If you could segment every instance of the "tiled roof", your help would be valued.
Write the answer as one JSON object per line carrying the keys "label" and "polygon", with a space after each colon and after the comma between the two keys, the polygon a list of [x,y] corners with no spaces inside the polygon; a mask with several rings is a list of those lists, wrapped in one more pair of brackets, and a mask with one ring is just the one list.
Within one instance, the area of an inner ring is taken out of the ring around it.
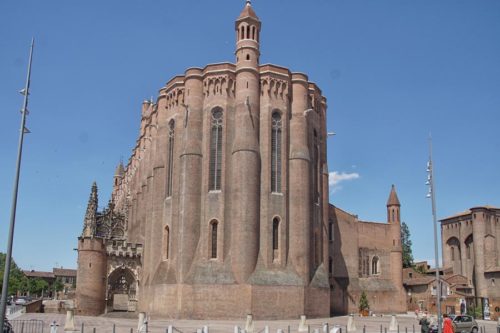
{"label": "tiled roof", "polygon": [[[457,213],[448,217],[446,217],[440,220],[441,222],[447,220],[459,217],[468,215],[472,213],[472,212],[470,209],[459,213]],[[500,210],[500,208],[498,207],[493,206],[489,205],[486,205],[482,206],[478,206],[474,208],[484,208],[492,210]]]}
{"label": "tiled roof", "polygon": [[53,269],[53,273],[56,277],[57,276],[76,277],[77,273],[77,270],[73,269],[54,268]]}
{"label": "tiled roof", "polygon": [[420,278],[415,278],[405,279],[404,281],[404,285],[410,286],[419,285],[427,285],[436,279],[434,278],[436,277],[422,277]]}
{"label": "tiled roof", "polygon": [[251,17],[258,20],[258,18],[249,1],[248,0],[238,19],[241,19],[247,17]]}
{"label": "tiled roof", "polygon": [[35,278],[53,278],[55,277],[53,273],[52,272],[48,272],[36,271],[33,270],[29,271],[23,271],[26,277]]}

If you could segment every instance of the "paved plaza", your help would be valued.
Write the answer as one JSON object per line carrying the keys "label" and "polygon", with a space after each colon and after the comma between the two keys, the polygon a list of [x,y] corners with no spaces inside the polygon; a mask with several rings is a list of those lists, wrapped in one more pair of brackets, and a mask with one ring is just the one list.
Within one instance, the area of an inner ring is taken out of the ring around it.
{"label": "paved plaza", "polygon": [[[245,324],[245,319],[237,320],[178,320],[158,319],[153,317],[149,319],[148,332],[157,333],[166,331],[169,324],[174,327],[173,333],[193,333],[207,325],[210,333],[216,333],[220,332],[233,333],[236,325],[243,331]],[[106,316],[93,317],[89,316],[75,316],[75,325],[80,332],[83,323],[84,332],[93,333],[95,327],[95,333],[112,333],[114,324],[116,333],[125,333],[136,332],[138,320],[133,315],[124,313],[117,319],[114,314]],[[382,333],[389,332],[389,327],[391,316],[363,317],[354,316],[354,320],[356,327],[356,332],[362,333],[364,328],[366,332],[380,333],[382,326]],[[267,324],[270,333],[275,333],[278,329],[282,329],[284,333],[291,332],[298,332],[299,320],[254,321],[254,333],[263,333]],[[55,320],[59,325],[58,332],[63,332],[64,324],[66,316],[61,314],[47,314],[31,313],[22,315],[12,320],[28,320],[35,319],[44,321],[44,332],[50,332],[50,324]],[[307,323],[311,333],[317,328],[321,333],[324,324],[328,323],[330,329],[337,325],[342,328],[342,332],[346,333],[346,327],[348,320],[348,315],[330,318],[308,319]],[[398,315],[397,319],[401,333],[421,332],[415,315]],[[478,320],[478,324],[484,328],[483,333],[497,333],[497,322]]]}

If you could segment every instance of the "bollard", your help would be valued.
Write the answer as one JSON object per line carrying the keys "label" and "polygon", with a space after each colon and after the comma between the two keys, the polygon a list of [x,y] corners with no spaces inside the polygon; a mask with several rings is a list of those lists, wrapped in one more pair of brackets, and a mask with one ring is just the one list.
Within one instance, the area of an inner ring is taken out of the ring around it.
{"label": "bollard", "polygon": [[322,330],[323,332],[324,333],[329,333],[329,327],[328,323],[324,323],[323,326]]}
{"label": "bollard", "polygon": [[270,333],[269,327],[267,324],[264,329],[264,333]]}
{"label": "bollard", "polygon": [[96,333],[96,327],[93,328],[93,333]]}
{"label": "bollard", "polygon": [[234,326],[234,328],[233,332],[235,333],[239,333],[239,329],[238,326]]}
{"label": "bollard", "polygon": [[209,330],[208,325],[204,325],[203,328],[202,332],[205,333],[209,333]]}
{"label": "bollard", "polygon": [[380,333],[384,332],[383,331],[382,325],[380,325]]}
{"label": "bollard", "polygon": [[283,333],[283,329],[277,329],[277,333]]}
{"label": "bollard", "polygon": [[400,333],[400,329],[398,324],[397,327],[397,333]]}
{"label": "bollard", "polygon": [[363,328],[363,333],[366,333],[366,325],[364,325]]}
{"label": "bollard", "polygon": [[415,325],[413,323],[413,333],[415,333]]}
{"label": "bollard", "polygon": [[130,333],[133,333],[133,328],[130,328]]}
{"label": "bollard", "polygon": [[66,318],[64,326],[64,331],[68,331],[73,332],[76,330],[74,320],[74,310],[72,309],[70,309],[66,311]]}
{"label": "bollard", "polygon": [[81,328],[81,333],[84,333],[84,324],[82,321]]}
{"label": "bollard", "polygon": [[384,332],[387,333],[387,329],[388,328],[384,327]]}
{"label": "bollard", "polygon": [[113,324],[113,331],[111,332],[116,333],[116,326],[117,325]]}
{"label": "bollard", "polygon": [[406,326],[405,329],[405,333],[408,333],[408,330]]}
{"label": "bollard", "polygon": [[173,333],[173,326],[171,325],[170,324],[167,328],[167,333]]}
{"label": "bollard", "polygon": [[197,328],[196,331],[196,333],[202,333],[202,329],[201,328]]}
{"label": "bollard", "polygon": [[287,332],[290,333],[290,325],[288,325]]}

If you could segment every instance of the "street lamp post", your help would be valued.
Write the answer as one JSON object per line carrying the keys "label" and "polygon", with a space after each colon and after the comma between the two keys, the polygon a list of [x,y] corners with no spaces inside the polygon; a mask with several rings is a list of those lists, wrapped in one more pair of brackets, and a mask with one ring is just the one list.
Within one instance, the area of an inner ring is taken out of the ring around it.
{"label": "street lamp post", "polygon": [[436,209],[435,196],[434,177],[433,173],[432,150],[432,140],[433,139],[429,138],[429,160],[427,164],[427,171],[428,175],[426,185],[430,186],[429,187],[429,191],[426,198],[431,198],[432,204],[433,225],[434,231],[435,260],[435,264],[436,286],[436,297],[437,315],[438,333],[442,332],[441,320],[442,322],[441,313],[441,288],[439,268],[438,242],[437,227]]}
{"label": "street lamp post", "polygon": [[20,92],[24,97],[23,106],[21,110],[22,117],[20,130],[16,168],[12,201],[10,224],[9,230],[7,250],[4,270],[2,290],[0,301],[0,328],[3,332],[5,314],[6,310],[8,291],[8,283],[10,272],[12,253],[14,231],[17,201],[20,172],[23,143],[25,133],[29,133],[29,131],[26,127],[26,117],[29,112],[27,111],[28,103],[30,82],[32,58],[34,43],[34,39],[32,39],[31,43],[27,75],[25,87]]}

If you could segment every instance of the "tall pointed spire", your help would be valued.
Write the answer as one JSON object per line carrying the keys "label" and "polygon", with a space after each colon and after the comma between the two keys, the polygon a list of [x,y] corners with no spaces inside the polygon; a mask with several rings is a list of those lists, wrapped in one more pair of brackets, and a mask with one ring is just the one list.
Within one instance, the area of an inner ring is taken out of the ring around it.
{"label": "tall pointed spire", "polygon": [[400,203],[396,192],[395,187],[393,184],[391,190],[387,203],[387,206],[400,206]]}
{"label": "tall pointed spire", "polygon": [[394,223],[399,224],[400,222],[400,203],[398,197],[396,193],[396,190],[394,185],[393,184],[391,190],[387,203],[387,222],[390,223]]}
{"label": "tall pointed spire", "polygon": [[98,191],[96,182],[94,181],[92,185],[91,191],[86,212],[84,220],[84,228],[82,233],[82,237],[94,237],[96,228],[96,217],[98,205]]}

